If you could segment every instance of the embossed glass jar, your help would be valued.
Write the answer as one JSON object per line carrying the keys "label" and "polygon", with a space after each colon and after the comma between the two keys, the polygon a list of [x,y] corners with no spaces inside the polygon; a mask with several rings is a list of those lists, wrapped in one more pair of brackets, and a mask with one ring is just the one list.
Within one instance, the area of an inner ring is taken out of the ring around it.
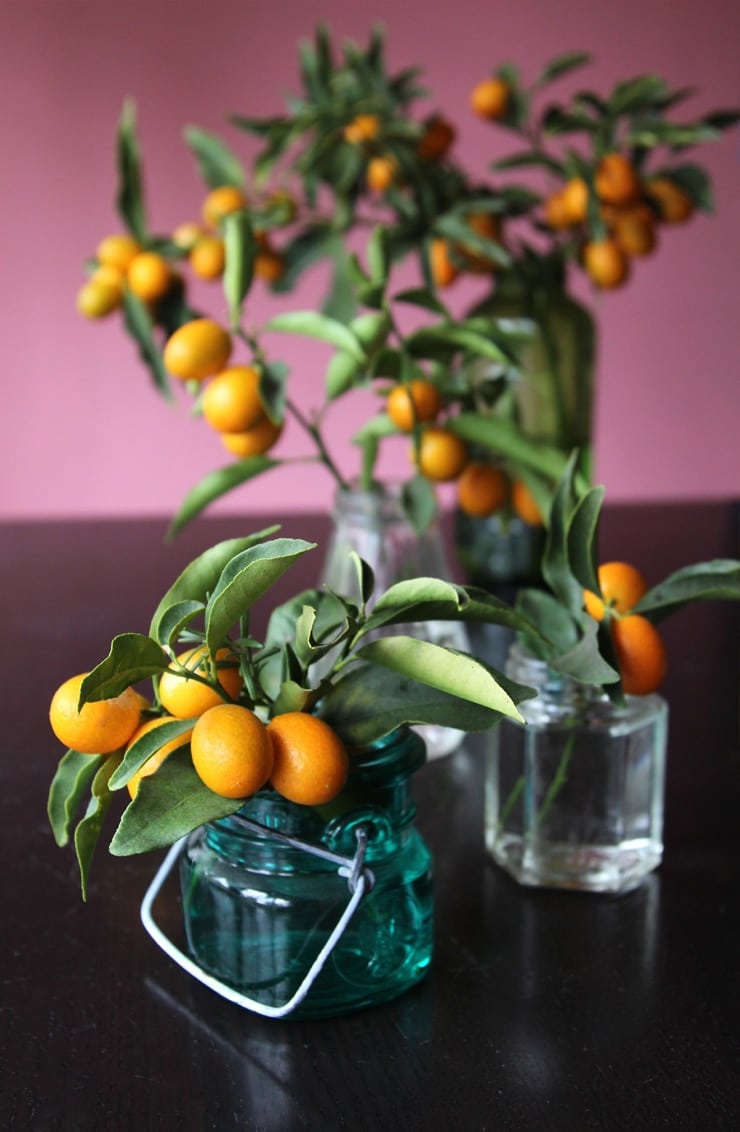
{"label": "embossed glass jar", "polygon": [[[365,862],[374,878],[310,989],[290,1017],[333,1016],[392,999],[423,979],[431,961],[433,942],[433,897],[430,853],[414,823],[415,811],[409,776],[424,763],[424,742],[409,729],[400,729],[363,752],[351,754],[351,771],[345,790],[326,807],[299,806],[266,789],[252,797],[236,815],[205,825],[190,835],[181,859],[181,891],[188,949],[200,967],[229,986],[271,1008],[290,1001],[348,905],[348,881],[333,862],[270,835],[270,830],[349,858],[355,853],[358,829],[368,835]],[[243,826],[242,817],[258,823],[265,831]]]}
{"label": "embossed glass jar", "polygon": [[599,689],[583,685],[553,671],[515,642],[511,648],[505,672],[513,679],[537,689],[537,696],[518,705],[527,725],[504,720],[492,733],[486,783],[485,822],[486,845],[494,860],[522,884],[598,892],[622,893],[634,888],[661,863],[668,704],[658,695],[626,696],[624,706],[614,704]]}

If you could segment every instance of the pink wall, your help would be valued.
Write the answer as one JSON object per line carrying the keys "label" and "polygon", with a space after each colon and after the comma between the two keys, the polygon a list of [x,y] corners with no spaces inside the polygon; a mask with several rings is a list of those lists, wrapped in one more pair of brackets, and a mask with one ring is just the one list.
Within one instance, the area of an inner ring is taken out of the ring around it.
{"label": "pink wall", "polygon": [[[557,6],[546,0],[458,0],[445,4],[342,0],[245,0],[241,3],[150,0],[0,0],[2,140],[2,307],[4,319],[4,402],[0,425],[0,517],[171,514],[189,487],[205,472],[227,461],[212,431],[156,398],[117,320],[88,325],[73,309],[84,260],[102,235],[119,228],[114,211],[113,133],[125,95],[138,102],[152,224],[161,232],[196,214],[203,190],[179,133],[186,122],[220,132],[238,149],[251,143],[223,123],[226,113],[279,114],[284,93],[296,89],[296,45],[323,18],[337,35],[365,42],[371,20],[386,26],[390,67],[422,64],[434,101],[419,105],[419,114],[439,106],[459,124],[459,155],[482,174],[496,153],[496,133],[467,112],[468,90],[494,65],[511,58],[530,76],[549,57],[569,49],[590,49],[599,60],[588,72],[589,84],[604,89],[620,79],[652,69],[676,86],[693,85],[699,92],[686,106],[687,115],[737,103],[737,50],[740,10],[734,0],[562,0]],[[667,234],[658,255],[641,264],[627,289],[596,299],[601,336],[597,417],[597,473],[613,500],[723,497],[740,494],[740,384],[737,365],[738,223],[738,133],[705,147],[701,158],[713,176],[718,214]],[[328,504],[332,486],[321,469],[281,470],[231,496],[220,510],[308,509]],[[294,339],[284,353],[296,372],[296,397],[306,408],[316,402],[323,354]],[[361,419],[362,404],[336,408],[336,433],[344,438]],[[222,315],[220,288],[204,285],[197,299]],[[257,324],[277,309],[274,298],[254,300],[250,311]],[[342,442],[338,455],[346,470],[353,469],[354,450]],[[386,465],[406,471],[406,454],[401,445]],[[317,286],[315,278],[293,303],[309,306]],[[299,441],[286,436],[278,451],[292,455]]]}

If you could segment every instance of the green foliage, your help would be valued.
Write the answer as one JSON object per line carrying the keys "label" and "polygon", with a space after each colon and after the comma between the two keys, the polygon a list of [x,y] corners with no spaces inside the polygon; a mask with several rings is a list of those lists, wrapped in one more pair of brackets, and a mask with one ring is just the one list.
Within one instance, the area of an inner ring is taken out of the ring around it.
{"label": "green foliage", "polygon": [[[108,656],[94,667],[83,683],[81,701],[109,698],[140,680],[172,670],[180,641],[203,641],[210,662],[201,678],[217,688],[214,658],[224,646],[237,657],[244,680],[239,702],[266,719],[287,710],[319,711],[335,726],[346,743],[368,745],[399,726],[411,723],[440,723],[465,730],[489,728],[503,715],[520,718],[516,704],[531,691],[512,683],[471,656],[409,635],[427,620],[452,619],[490,621],[536,632],[520,614],[482,592],[427,577],[397,584],[375,598],[373,570],[354,555],[363,607],[339,595],[307,589],[273,609],[264,643],[249,636],[250,613],[300,557],[314,549],[313,543],[260,533],[216,545],[190,563],[163,596],[152,616],[150,636],[125,631],[113,639]],[[84,895],[97,842],[114,795],[166,743],[188,732],[195,720],[171,720],[148,731],[123,751],[104,757],[65,753],[50,788],[48,811],[55,839],[65,846],[73,832]],[[244,800],[223,799],[204,786],[195,773],[187,743],[168,756],[154,775],[145,776],[121,817],[110,848],[118,856],[168,845],[199,825],[236,811]],[[378,629],[404,625],[407,633],[375,640]],[[160,719],[163,711],[155,704],[146,717]],[[81,821],[76,816],[87,795],[90,799]]]}
{"label": "green foliage", "polygon": [[[585,611],[583,593],[586,588],[602,597],[598,577],[600,520],[604,494],[603,487],[588,488],[577,475],[578,453],[573,451],[553,497],[547,525],[547,540],[541,568],[547,590],[522,589],[517,596],[516,610],[528,623],[518,631],[527,647],[553,669],[581,683],[601,687],[617,702],[622,698],[619,668],[611,633],[612,614],[607,610],[603,621],[599,624]],[[691,565],[678,570],[648,591],[631,611],[657,623],[690,603],[713,600],[740,600],[740,561],[721,559]]]}
{"label": "green foliage", "polygon": [[136,133],[136,111],[133,102],[127,100],[124,104],[118,127],[117,142],[118,189],[116,202],[117,208],[126,227],[139,242],[145,244],[148,232],[144,204],[139,145]]}
{"label": "green foliage", "polygon": [[246,179],[244,169],[240,161],[219,137],[196,127],[185,127],[184,137],[194,155],[202,178],[210,190],[225,186],[244,188]]}

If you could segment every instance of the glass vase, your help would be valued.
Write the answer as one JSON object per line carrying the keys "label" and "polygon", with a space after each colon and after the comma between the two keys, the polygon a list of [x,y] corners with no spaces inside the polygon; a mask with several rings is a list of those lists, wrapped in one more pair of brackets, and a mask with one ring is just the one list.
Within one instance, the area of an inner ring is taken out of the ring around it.
{"label": "glass vase", "polygon": [[[336,863],[273,836],[272,831],[342,856],[353,857],[359,829],[368,837],[365,861],[375,882],[362,899],[303,1001],[291,1013],[291,1017],[316,1017],[338,1015],[392,999],[422,980],[431,962],[433,942],[433,900],[430,852],[414,824],[415,810],[409,777],[425,760],[424,742],[409,729],[400,729],[363,752],[352,752],[349,780],[343,792],[328,805],[317,808],[293,804],[269,789],[258,793],[235,815],[206,825],[189,836],[181,860],[181,887],[186,935],[190,953],[202,969],[267,1007],[280,1007],[293,997],[348,904],[348,879],[339,874]],[[245,825],[242,819],[258,823],[260,828]]]}
{"label": "glass vase", "polygon": [[[507,320],[524,320],[532,333],[513,347],[519,371],[518,377],[496,403],[494,413],[512,422],[526,439],[557,448],[567,457],[574,448],[579,452],[579,468],[588,480],[591,474],[597,327],[591,312],[568,293],[562,263],[534,256],[514,270],[497,275],[495,291],[472,310],[471,315]],[[508,504],[502,511],[488,518],[470,518],[458,510],[455,517],[455,544],[457,555],[470,581],[510,600],[510,588],[539,582],[544,537],[542,528],[522,522]]]}
{"label": "glass vase", "polygon": [[527,724],[523,726],[504,719],[492,734],[492,745],[486,771],[485,828],[486,846],[495,861],[521,884],[605,893],[624,893],[638,886],[661,862],[668,704],[658,695],[626,696],[624,705],[613,704],[601,691],[557,674],[515,642],[512,646],[506,668],[507,676],[537,689],[537,696],[518,705]]}
{"label": "glass vase", "polygon": [[[379,486],[368,492],[354,487],[337,490],[332,516],[333,526],[320,580],[331,589],[353,600],[360,600],[356,569],[349,558],[353,550],[369,564],[374,572],[376,593],[380,594],[395,582],[422,576],[453,580],[438,520],[434,519],[421,534],[414,529],[403,509],[400,486]],[[470,639],[464,624],[452,621],[430,621],[422,623],[395,625],[382,629],[381,633],[411,634],[418,638],[463,651],[469,651]],[[452,728],[427,725],[417,728],[425,743],[430,761],[450,753],[462,743],[465,732]]]}

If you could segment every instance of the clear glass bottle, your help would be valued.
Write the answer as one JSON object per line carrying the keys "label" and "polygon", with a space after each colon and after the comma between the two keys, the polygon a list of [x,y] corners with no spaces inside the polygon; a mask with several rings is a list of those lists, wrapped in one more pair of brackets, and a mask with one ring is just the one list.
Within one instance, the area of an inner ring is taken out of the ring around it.
{"label": "clear glass bottle", "polygon": [[[402,507],[400,486],[378,486],[373,491],[364,491],[358,488],[339,489],[336,494],[333,515],[333,527],[320,580],[331,589],[351,599],[359,599],[357,574],[348,554],[353,550],[369,563],[374,572],[376,593],[380,593],[397,581],[426,575],[451,581],[452,575],[438,521],[434,519],[421,535],[415,531]],[[470,640],[464,624],[452,621],[434,621],[421,624],[389,626],[383,633],[409,633],[421,639],[469,652]],[[429,725],[417,728],[427,747],[427,755],[430,760],[449,754],[462,743],[466,733],[456,729]]]}
{"label": "clear glass bottle", "polygon": [[337,865],[240,823],[240,815],[265,827],[351,858],[356,849],[356,831],[362,826],[369,837],[365,862],[374,876],[374,886],[365,894],[313,985],[291,1017],[335,1016],[396,997],[424,978],[431,961],[433,944],[433,900],[430,852],[414,824],[415,809],[409,776],[425,762],[424,742],[409,729],[400,729],[365,751],[352,754],[349,780],[343,792],[327,806],[315,808],[293,804],[268,789],[257,794],[236,815],[201,827],[188,838],[181,860],[181,886],[187,943],[192,956],[204,970],[251,998],[272,1007],[289,1002],[348,904],[348,880],[338,874]]}
{"label": "clear glass bottle", "polygon": [[485,812],[486,847],[496,862],[522,884],[617,894],[634,889],[661,862],[668,704],[658,695],[627,696],[625,706],[614,705],[604,693],[555,673],[515,641],[505,670],[511,678],[536,688],[539,695],[519,704],[526,726],[505,720],[492,732],[492,748],[487,768]]}

